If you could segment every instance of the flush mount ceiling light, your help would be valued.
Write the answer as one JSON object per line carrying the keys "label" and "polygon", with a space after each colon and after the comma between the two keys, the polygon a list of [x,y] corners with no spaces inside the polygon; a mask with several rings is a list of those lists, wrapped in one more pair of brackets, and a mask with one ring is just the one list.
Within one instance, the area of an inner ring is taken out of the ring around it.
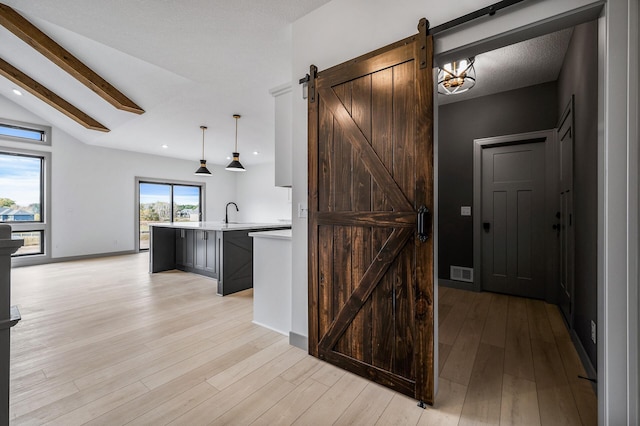
{"label": "flush mount ceiling light", "polygon": [[202,130],[202,156],[200,162],[200,166],[193,175],[202,176],[212,176],[212,173],[207,169],[206,165],[206,161],[204,158],[204,136],[205,130],[208,128],[205,126],[199,126]]}
{"label": "flush mount ceiling light", "polygon": [[233,117],[236,121],[235,147],[235,151],[232,153],[233,159],[229,165],[227,166],[225,170],[232,171],[237,171],[242,172],[246,171],[246,170],[239,161],[238,142],[237,134],[238,132],[238,121],[241,116],[237,114],[234,114]]}
{"label": "flush mount ceiling light", "polygon": [[457,94],[465,92],[472,88],[476,82],[476,77],[474,65],[475,57],[460,60],[445,64],[442,68],[439,68],[438,79],[438,93],[449,95]]}

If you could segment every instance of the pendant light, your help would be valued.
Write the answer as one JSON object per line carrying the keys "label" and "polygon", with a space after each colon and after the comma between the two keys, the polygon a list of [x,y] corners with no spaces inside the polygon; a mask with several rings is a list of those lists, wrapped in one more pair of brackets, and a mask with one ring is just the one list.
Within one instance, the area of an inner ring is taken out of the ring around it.
{"label": "pendant light", "polygon": [[476,75],[474,65],[475,61],[475,57],[452,62],[446,64],[441,68],[439,69],[438,80],[438,93],[446,95],[460,94],[469,90],[476,84]]}
{"label": "pendant light", "polygon": [[226,170],[231,171],[244,172],[246,170],[239,161],[238,142],[237,136],[238,130],[238,121],[241,116],[237,114],[234,114],[233,117],[236,121],[235,149],[233,153],[233,159],[231,163],[226,167]]}
{"label": "pendant light", "polygon": [[204,158],[204,136],[205,130],[208,128],[205,126],[199,126],[202,130],[202,156],[200,162],[200,166],[193,175],[202,176],[212,176],[212,173],[207,169],[206,165],[206,161]]}

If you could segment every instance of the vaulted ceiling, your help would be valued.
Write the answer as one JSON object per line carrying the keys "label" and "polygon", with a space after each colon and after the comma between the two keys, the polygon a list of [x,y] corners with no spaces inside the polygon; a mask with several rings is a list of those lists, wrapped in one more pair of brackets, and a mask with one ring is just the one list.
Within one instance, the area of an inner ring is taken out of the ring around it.
{"label": "vaulted ceiling", "polygon": [[[200,159],[202,135],[200,125],[207,125],[205,156],[209,164],[227,164],[234,143],[235,121],[232,116],[237,113],[242,115],[238,127],[238,139],[242,163],[248,165],[273,161],[274,101],[268,90],[291,81],[291,23],[330,0],[193,0],[181,2],[169,0],[54,0],[0,0],[15,10],[122,92],[146,112],[139,115],[117,109],[32,48],[4,27],[0,26],[0,57],[64,98],[110,129],[108,133],[86,129],[32,95],[15,96],[12,91],[16,84],[0,76],[0,95],[41,117],[84,143],[186,159]],[[477,86],[464,95],[439,99],[442,104],[556,79],[571,35],[569,30],[477,55]]]}
{"label": "vaulted ceiling", "polygon": [[202,139],[200,124],[209,126],[205,136],[207,161],[224,165],[233,148],[235,133],[234,112],[242,115],[238,128],[239,147],[244,165],[272,160],[273,128],[273,99],[268,90],[291,81],[290,57],[291,35],[290,23],[329,0],[287,0],[253,1],[191,0],[187,2],[144,0],[129,2],[117,0],[86,1],[62,0],[3,0],[9,5],[147,111],[138,115],[116,109],[4,28],[0,26],[0,57],[61,96],[109,128],[109,133],[87,130],[32,95],[16,96],[11,92],[16,84],[0,77],[0,95],[33,112],[85,143],[188,159],[199,159]]}

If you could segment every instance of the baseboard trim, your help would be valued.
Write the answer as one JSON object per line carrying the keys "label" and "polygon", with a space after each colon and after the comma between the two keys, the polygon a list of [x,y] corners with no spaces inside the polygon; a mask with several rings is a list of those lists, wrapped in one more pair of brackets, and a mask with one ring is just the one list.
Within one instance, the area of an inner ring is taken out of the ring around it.
{"label": "baseboard trim", "polygon": [[[583,345],[579,338],[574,329],[570,329],[569,332],[572,341],[585,370],[587,377],[592,378],[597,380],[598,375],[596,370],[591,362]],[[593,389],[597,397],[597,383],[591,382]]]}
{"label": "baseboard trim", "polygon": [[270,330],[278,333],[285,336],[288,336],[289,333],[283,331],[270,326],[264,324],[254,320],[252,320],[252,323],[259,326]]}
{"label": "baseboard trim", "polygon": [[35,257],[32,259],[26,259],[25,257],[21,257],[19,263],[12,264],[12,268],[17,268],[27,266],[31,266],[72,261],[108,257],[142,253],[135,250],[126,251],[103,253],[64,257],[52,258],[39,258]]}
{"label": "baseboard trim", "polygon": [[289,344],[293,346],[297,347],[306,351],[308,351],[308,337],[293,332],[289,332]]}
{"label": "baseboard trim", "polygon": [[477,291],[475,287],[474,288],[474,283],[468,282],[470,283],[464,282],[438,278],[438,283],[440,286],[458,289],[473,291]]}

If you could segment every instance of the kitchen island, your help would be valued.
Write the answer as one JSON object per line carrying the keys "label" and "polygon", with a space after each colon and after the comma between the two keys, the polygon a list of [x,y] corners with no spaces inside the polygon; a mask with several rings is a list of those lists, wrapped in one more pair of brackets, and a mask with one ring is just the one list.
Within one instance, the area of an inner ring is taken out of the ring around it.
{"label": "kitchen island", "polygon": [[288,336],[291,330],[291,314],[292,308],[291,303],[291,259],[292,255],[291,240],[291,229],[259,232],[252,232],[247,235],[253,238],[254,258],[253,322]]}
{"label": "kitchen island", "polygon": [[288,229],[292,226],[287,223],[231,223],[227,224],[220,222],[169,222],[150,224],[150,239],[149,272],[153,273],[176,269],[206,276],[217,279],[217,294],[223,296],[253,287],[253,249],[252,238],[247,235],[252,232]]}

